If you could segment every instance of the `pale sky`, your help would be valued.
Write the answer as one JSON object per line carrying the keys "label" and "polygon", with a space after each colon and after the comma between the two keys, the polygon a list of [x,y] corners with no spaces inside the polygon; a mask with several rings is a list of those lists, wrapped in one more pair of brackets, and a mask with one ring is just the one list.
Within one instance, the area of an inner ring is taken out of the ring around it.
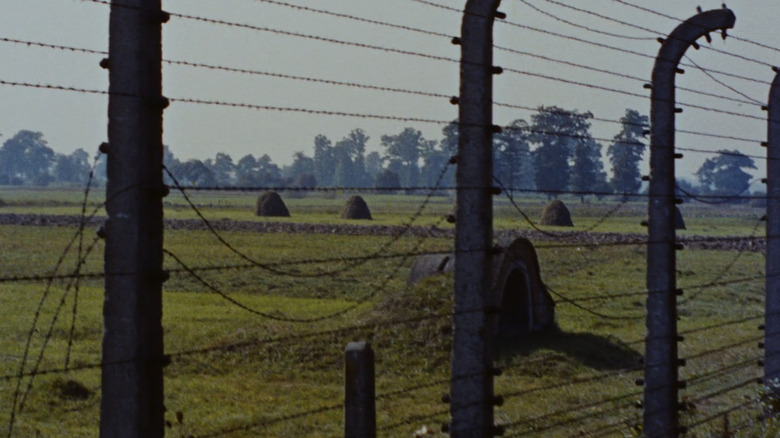
{"label": "pale sky", "polygon": [[[203,22],[174,16],[164,27],[164,55],[166,59],[316,79],[371,85],[447,96],[457,94],[459,47],[451,45],[449,36],[459,35],[460,14],[411,0],[283,0],[291,4],[447,35],[439,36],[298,9],[261,0],[167,0],[163,5],[169,12],[255,26],[261,30]],[[428,139],[440,139],[443,124],[455,118],[458,110],[442,97],[366,89],[253,74],[244,74],[165,64],[164,69],[164,95],[174,99],[198,99],[306,110],[314,113],[236,108],[175,102],[165,111],[165,141],[179,158],[209,158],[219,151],[228,152],[236,161],[248,153],[258,156],[268,154],[278,165],[289,164],[295,151],[312,155],[314,136],[322,133],[335,142],[359,127],[370,135],[369,150],[381,151],[380,136],[398,133],[408,126],[421,130]],[[542,104],[593,112],[598,119],[617,121],[628,107],[649,114],[649,91],[641,87],[649,79],[659,46],[655,39],[667,35],[679,22],[630,7],[615,0],[504,0],[500,9],[508,14],[506,22],[497,21],[495,28],[495,63],[510,71],[495,77],[495,102],[534,108]],[[109,6],[83,0],[0,0],[0,58],[0,80],[101,90],[107,89],[107,72],[98,66],[101,55],[33,47],[6,41],[10,39],[105,51],[107,47]],[[681,91],[677,97],[685,111],[677,120],[680,129],[756,140],[755,144],[679,133],[677,147],[709,150],[738,149],[749,155],[766,155],[758,143],[766,138],[764,105],[774,73],[769,65],[780,65],[780,51],[714,34],[711,47],[747,58],[743,59],[706,49],[688,52],[690,59],[707,69],[743,76],[752,80],[712,73],[721,84],[689,66],[677,85],[734,99],[738,102]],[[62,154],[82,147],[92,154],[106,138],[106,96],[0,85],[0,132],[5,140],[23,128],[43,132],[51,147]],[[777,19],[780,15],[780,2],[769,0],[732,0],[727,3],[738,18],[732,36],[774,47],[780,47]],[[696,13],[696,5],[706,9],[721,8],[721,1],[661,0],[657,1],[625,0],[683,20]],[[678,176],[690,176],[710,154],[687,152],[678,165]],[[497,106],[494,111],[496,124],[506,124],[518,118],[530,120],[531,111]],[[618,124],[596,120],[591,131],[597,139],[609,139],[620,129]],[[428,123],[324,114],[320,111],[432,120]],[[293,33],[386,48],[378,50],[285,34]],[[536,31],[531,27],[645,55],[637,55]],[[685,107],[684,102],[748,116],[744,117]],[[430,0],[435,3],[462,9],[466,0]],[[593,88],[597,86],[639,94],[645,98]],[[566,3],[612,20],[564,7]],[[764,160],[757,160],[759,179],[765,172]],[[579,83],[539,78],[539,74]],[[569,23],[612,34],[607,36]],[[611,71],[613,76],[593,69]]]}

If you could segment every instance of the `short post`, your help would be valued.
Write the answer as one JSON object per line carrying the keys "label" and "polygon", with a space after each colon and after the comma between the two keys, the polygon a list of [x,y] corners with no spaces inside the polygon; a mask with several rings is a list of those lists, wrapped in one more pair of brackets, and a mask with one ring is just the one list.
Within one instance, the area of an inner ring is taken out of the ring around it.
{"label": "short post", "polygon": [[365,342],[351,342],[346,346],[345,359],[345,438],[372,438],[376,436],[375,391],[374,354],[370,345]]}

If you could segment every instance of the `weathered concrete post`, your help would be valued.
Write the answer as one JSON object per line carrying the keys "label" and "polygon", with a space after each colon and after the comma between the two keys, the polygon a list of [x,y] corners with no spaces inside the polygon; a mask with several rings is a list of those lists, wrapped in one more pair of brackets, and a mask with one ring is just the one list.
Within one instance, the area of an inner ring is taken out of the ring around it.
{"label": "weathered concrete post", "polygon": [[374,353],[370,345],[365,342],[351,342],[346,346],[345,359],[345,438],[376,438],[375,390]]}
{"label": "weathered concrete post", "polygon": [[166,193],[162,178],[162,112],[167,102],[161,95],[162,75],[161,25],[168,15],[161,12],[161,0],[123,0],[111,4],[110,17],[109,58],[100,64],[109,69],[108,144],[103,150],[108,154],[108,180],[106,194],[108,219],[106,223],[104,327],[102,354],[102,388],[100,423],[100,436],[104,438],[160,438],[164,437],[162,311],[161,286],[163,280],[162,263],[163,224],[162,197]]}
{"label": "weathered concrete post", "polygon": [[488,437],[493,435],[493,417],[492,332],[489,322],[489,299],[491,267],[492,225],[492,75],[499,71],[493,67],[493,23],[500,0],[467,0],[461,30],[461,48],[457,183],[457,208],[455,282],[455,310],[451,369],[452,375],[450,401],[451,423],[449,427],[450,435],[455,438],[474,437]]}
{"label": "weathered concrete post", "polygon": [[764,335],[765,358],[764,363],[764,383],[774,390],[775,394],[780,395],[780,388],[776,388],[769,383],[780,378],[780,73],[778,73],[772,83],[769,95],[768,110],[767,176],[767,188],[766,237],[767,241],[765,266],[766,278],[766,289]]}
{"label": "weathered concrete post", "polygon": [[646,324],[647,332],[645,361],[643,435],[649,438],[661,438],[676,437],[680,432],[678,409],[678,368],[679,364],[678,349],[676,288],[675,180],[675,76],[682,72],[678,67],[679,62],[687,49],[699,38],[713,31],[734,27],[735,15],[728,8],[703,12],[682,23],[663,41],[652,72],[649,210],[649,235],[647,259],[647,285],[648,291]]}

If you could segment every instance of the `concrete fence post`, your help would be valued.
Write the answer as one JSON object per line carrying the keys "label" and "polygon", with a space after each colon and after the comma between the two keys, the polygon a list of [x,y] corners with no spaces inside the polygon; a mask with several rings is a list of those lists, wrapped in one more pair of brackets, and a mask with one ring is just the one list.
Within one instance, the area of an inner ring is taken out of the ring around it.
{"label": "concrete fence post", "polygon": [[351,342],[346,346],[345,359],[345,438],[372,438],[376,436],[375,391],[374,353],[370,345],[365,342]]}
{"label": "concrete fence post", "polygon": [[451,424],[447,426],[451,436],[456,438],[493,436],[493,370],[492,334],[489,297],[491,272],[492,222],[492,138],[494,131],[492,123],[492,76],[501,70],[493,66],[493,25],[500,0],[467,0],[462,22],[460,43],[461,49],[457,172],[456,176],[457,188],[455,286],[450,406]]}
{"label": "concrete fence post", "polygon": [[162,179],[162,113],[167,101],[162,95],[162,24],[168,17],[161,11],[161,0],[124,0],[111,2],[109,30],[109,57],[100,64],[109,70],[108,143],[102,149],[107,155],[106,211],[105,288],[100,417],[100,438],[160,438],[164,437],[162,307],[162,255],[163,227],[162,198],[167,192]]}
{"label": "concrete fence post", "polygon": [[679,358],[678,353],[677,310],[676,262],[675,205],[678,201],[675,197],[675,159],[680,156],[675,153],[675,114],[680,111],[675,106],[675,77],[683,72],[678,66],[681,59],[687,49],[696,43],[697,39],[714,31],[734,27],[735,15],[726,8],[700,13],[681,24],[663,41],[652,72],[649,207],[649,232],[647,254],[647,314],[646,318],[647,334],[645,359],[643,435],[649,438],[662,438],[675,437],[680,434],[678,392],[681,383],[678,379]]}
{"label": "concrete fence post", "polygon": [[780,378],[780,73],[777,73],[771,85],[768,104],[767,178],[766,237],[767,241],[765,265],[765,285],[766,291],[764,332],[764,382],[773,390],[776,395],[780,395],[780,388],[774,387],[773,382]]}

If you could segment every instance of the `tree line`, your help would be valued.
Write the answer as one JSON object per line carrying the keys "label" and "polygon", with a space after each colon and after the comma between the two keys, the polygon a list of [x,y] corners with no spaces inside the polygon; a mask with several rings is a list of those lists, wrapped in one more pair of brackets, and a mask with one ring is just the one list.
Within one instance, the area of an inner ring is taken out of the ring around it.
{"label": "tree line", "polygon": [[[455,121],[443,127],[440,139],[426,139],[419,130],[409,127],[396,134],[380,136],[381,151],[365,152],[370,137],[361,129],[355,129],[336,142],[323,135],[314,137],[312,155],[296,151],[291,164],[280,167],[266,154],[257,157],[250,153],[235,161],[228,152],[217,152],[214,158],[179,160],[167,145],[162,153],[165,165],[182,185],[208,187],[241,187],[372,188],[411,192],[454,187],[454,167],[446,165],[457,152],[458,126]],[[501,186],[512,191],[540,192],[551,198],[567,193],[579,195],[584,201],[586,195],[637,195],[642,187],[640,164],[646,151],[645,133],[648,127],[648,117],[628,108],[619,122],[619,128],[605,150],[611,176],[607,176],[602,143],[594,139],[590,131],[593,113],[541,105],[528,121],[518,118],[493,136],[494,177]],[[68,155],[55,153],[48,145],[42,133],[23,130],[4,142],[0,150],[0,185],[19,185],[80,184],[85,183],[94,164],[93,181],[99,184],[106,180],[105,157],[101,155],[91,164],[89,155],[82,148]],[[735,150],[720,150],[716,156],[707,160],[695,174],[699,184],[679,180],[678,186],[685,194],[741,194],[748,189],[752,177],[743,169],[756,169],[754,160]]]}

